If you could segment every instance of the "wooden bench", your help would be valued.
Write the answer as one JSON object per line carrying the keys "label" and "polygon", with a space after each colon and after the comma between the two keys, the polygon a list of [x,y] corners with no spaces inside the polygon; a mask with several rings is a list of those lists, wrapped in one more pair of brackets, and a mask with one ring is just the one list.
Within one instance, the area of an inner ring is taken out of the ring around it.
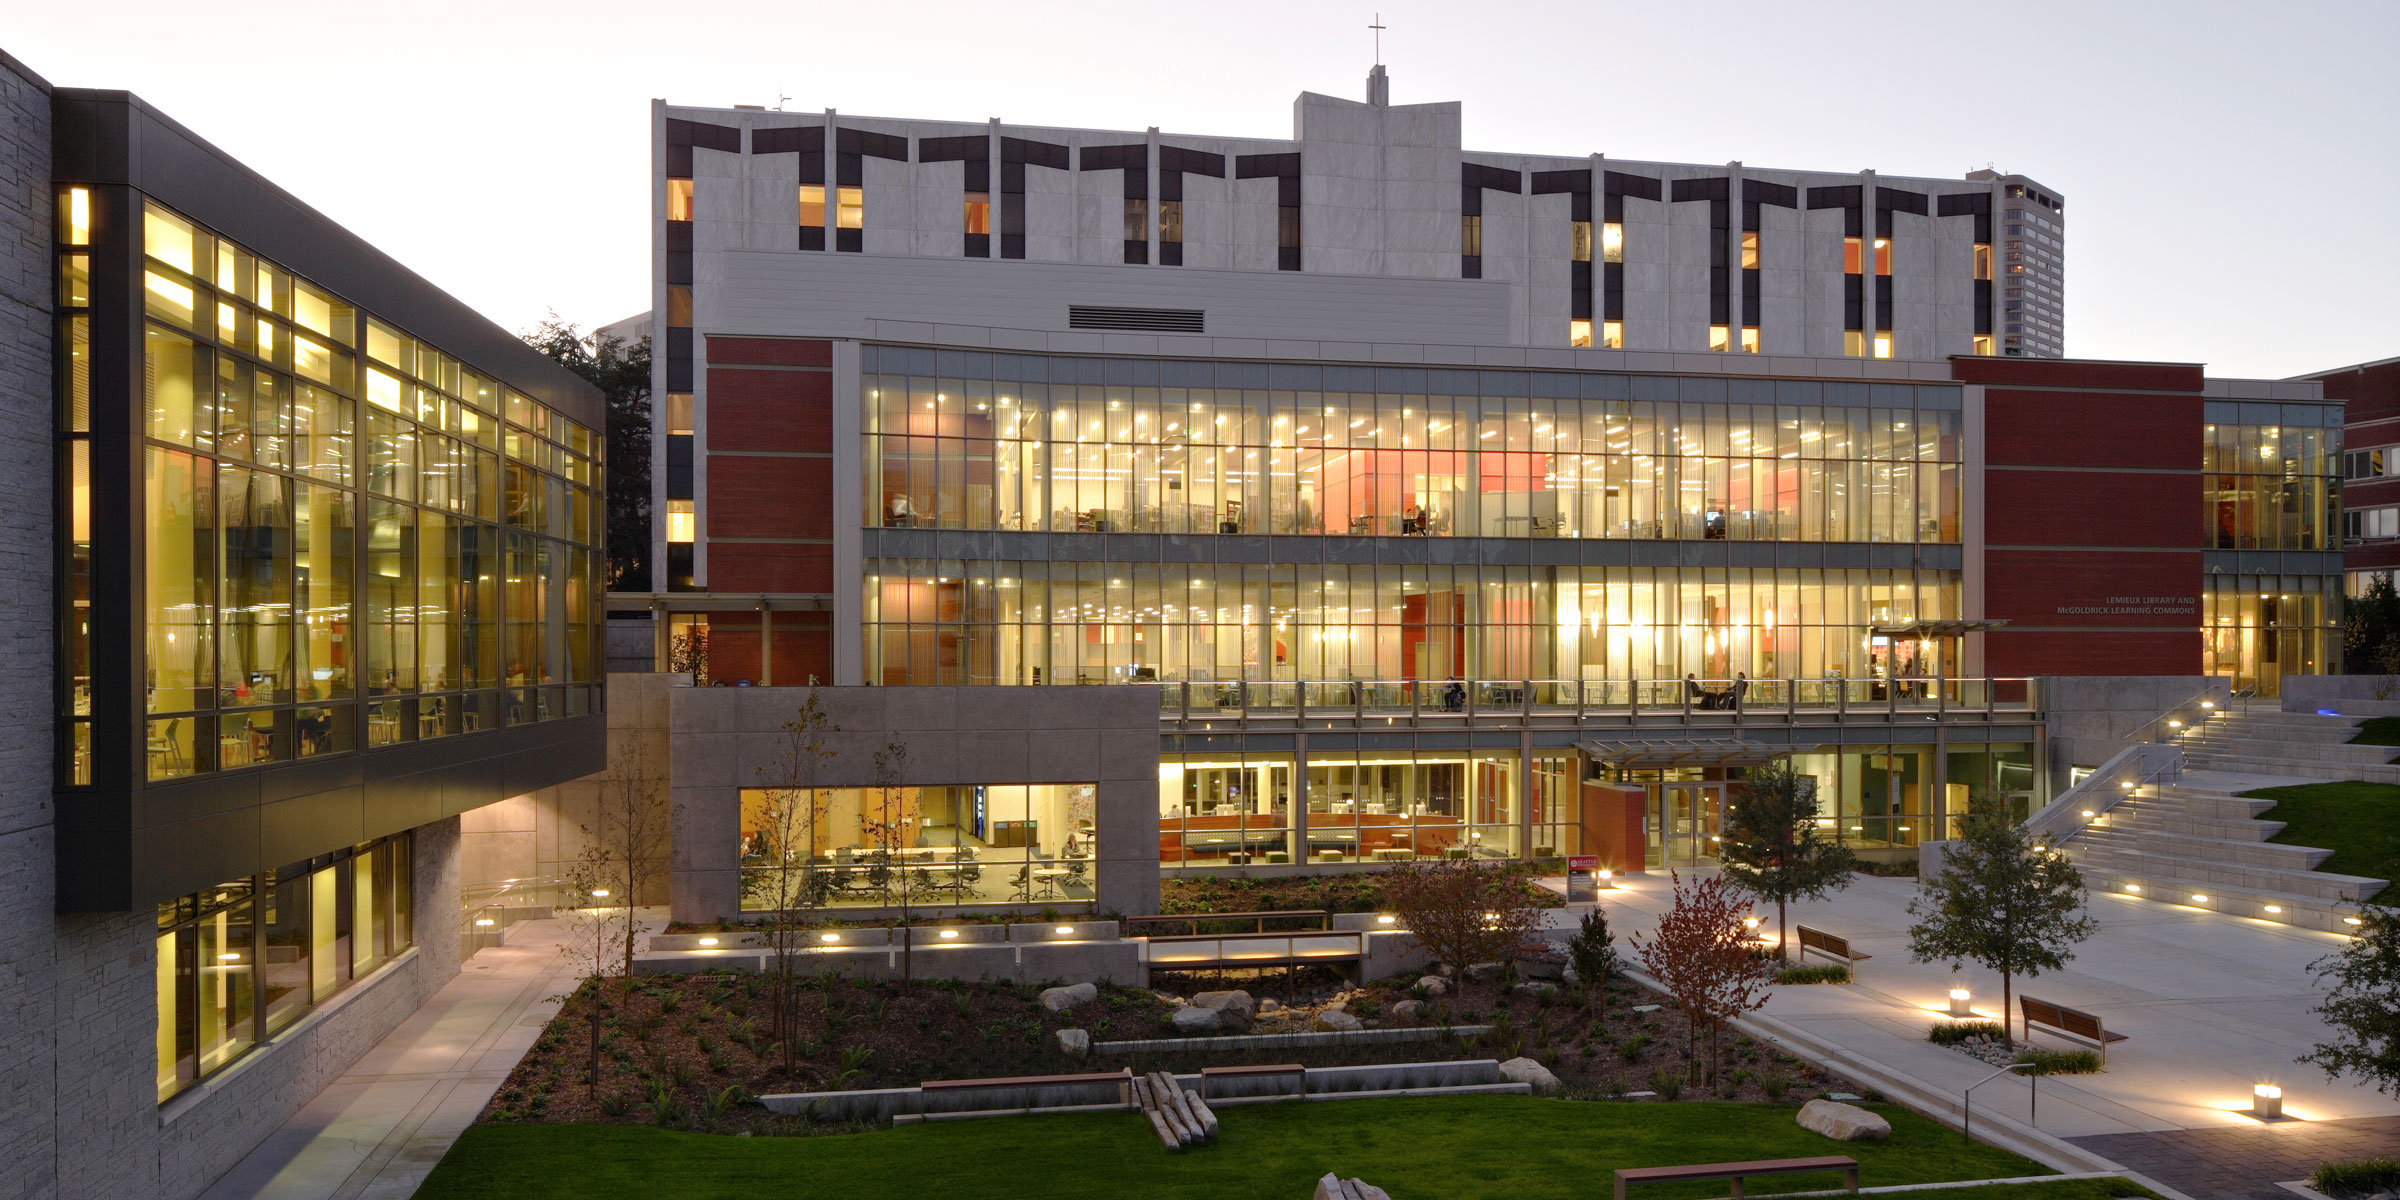
{"label": "wooden bench", "polygon": [[2127,1040],[2127,1035],[2107,1031],[2096,1014],[2070,1008],[2020,994],[2019,1000],[2028,1040],[2035,1025],[2045,1026],[2062,1035],[2087,1042],[2099,1051],[2104,1066],[2108,1044]]}
{"label": "wooden bench", "polygon": [[1866,960],[1870,955],[1854,951],[1846,938],[1805,925],[1798,925],[1796,929],[1803,960],[1811,950],[1837,960],[1854,969],[1858,962]]}
{"label": "wooden bench", "polygon": [[1204,1067],[1200,1070],[1201,1082],[1200,1096],[1204,1101],[1210,1098],[1210,1084],[1212,1080],[1249,1077],[1294,1076],[1299,1080],[1299,1096],[1306,1096],[1306,1068],[1299,1064],[1269,1064],[1261,1065]]}
{"label": "wooden bench", "polygon": [[1626,1200],[1628,1185],[1634,1183],[1730,1179],[1732,1197],[1745,1197],[1744,1180],[1748,1176],[1829,1171],[1842,1171],[1845,1191],[1859,1191],[1858,1163],[1846,1155],[1814,1157],[1615,1170],[1614,1200]]}

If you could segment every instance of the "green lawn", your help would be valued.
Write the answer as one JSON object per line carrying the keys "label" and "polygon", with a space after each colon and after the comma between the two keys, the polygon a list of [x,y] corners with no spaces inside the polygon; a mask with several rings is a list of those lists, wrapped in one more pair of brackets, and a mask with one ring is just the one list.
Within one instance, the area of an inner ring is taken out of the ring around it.
{"label": "green lawn", "polygon": [[[2332,849],[2335,853],[2317,869],[2400,881],[2400,875],[2400,786],[2354,781],[2260,789],[2244,795],[2277,801],[2261,818],[2285,822],[2285,828],[2270,840],[2279,843]],[[2400,882],[2394,883],[2368,899],[2368,903],[2400,906]]]}
{"label": "green lawn", "polygon": [[[1236,1106],[1220,1110],[1222,1133],[1215,1145],[1169,1153],[1131,1112],[922,1123],[857,1134],[737,1138],[626,1126],[559,1124],[481,1125],[468,1129],[417,1193],[418,1200],[494,1197],[599,1200],[628,1197],[914,1200],[925,1196],[1027,1200],[1117,1197],[1301,1200],[1327,1170],[1364,1178],[1403,1200],[1507,1195],[1514,1200],[1586,1200],[1607,1194],[1614,1168],[1846,1153],[1861,1161],[1863,1186],[2046,1174],[2037,1164],[1993,1147],[1965,1144],[1957,1132],[1891,1105],[1873,1105],[1895,1128],[1889,1142],[1838,1144],[1797,1127],[1794,1107],[1721,1103],[1641,1103],[1482,1096]],[[2084,1200],[2139,1193],[2126,1185],[2060,1183],[1994,1191],[2011,1199]],[[1761,1178],[1751,1194],[1837,1187],[1839,1178],[1830,1174]],[[1725,1184],[1645,1186],[1645,1200],[1725,1195]],[[1946,1200],[1982,1195],[1980,1191],[1937,1194]]]}
{"label": "green lawn", "polygon": [[2400,717],[2388,716],[2366,718],[2349,744],[2400,747]]}

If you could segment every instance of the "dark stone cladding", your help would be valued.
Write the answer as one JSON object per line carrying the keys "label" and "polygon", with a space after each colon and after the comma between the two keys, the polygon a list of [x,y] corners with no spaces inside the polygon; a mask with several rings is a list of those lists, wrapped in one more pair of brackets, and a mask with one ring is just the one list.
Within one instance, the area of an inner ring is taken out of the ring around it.
{"label": "dark stone cladding", "polygon": [[57,182],[133,188],[443,351],[599,432],[604,423],[602,394],[486,318],[129,92],[59,88],[52,97],[54,136],[53,173]]}
{"label": "dark stone cladding", "polygon": [[2203,550],[2203,573],[2211,576],[2228,574],[2337,576],[2342,573],[2345,561],[2345,551],[2263,550]]}
{"label": "dark stone cladding", "polygon": [[867,559],[949,559],[971,561],[1153,562],[1170,563],[1578,566],[1729,568],[1961,569],[1964,553],[1957,543],[1917,544],[1597,539],[1453,538],[1175,534],[1104,534],[871,528],[863,531],[862,554]]}

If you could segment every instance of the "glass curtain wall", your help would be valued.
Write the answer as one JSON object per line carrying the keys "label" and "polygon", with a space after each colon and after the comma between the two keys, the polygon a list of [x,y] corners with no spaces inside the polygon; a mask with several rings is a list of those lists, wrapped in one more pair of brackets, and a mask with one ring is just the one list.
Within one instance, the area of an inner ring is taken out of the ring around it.
{"label": "glass curtain wall", "polygon": [[773,911],[781,898],[837,907],[879,907],[899,904],[946,905],[987,903],[1088,902],[1096,897],[1096,784],[990,784],[943,787],[744,789],[741,794],[742,907],[746,911]]}
{"label": "glass curtain wall", "polygon": [[413,944],[411,843],[406,835],[364,844],[159,904],[155,959],[157,1100],[163,1103],[224,1067],[319,1004],[385,966]]}
{"label": "glass curtain wall", "polygon": [[2203,517],[2205,544],[2220,550],[2247,549],[2332,550],[2340,546],[2342,414],[2341,406],[2220,401],[2206,403],[2202,466],[2209,498]]}
{"label": "glass curtain wall", "polygon": [[881,526],[1030,531],[1889,542],[1959,541],[1960,393],[1956,386],[1046,357],[872,346],[863,349],[864,511]]}
{"label": "glass curtain wall", "polygon": [[[146,776],[160,780],[597,710],[600,670],[591,611],[598,597],[600,446],[595,433],[247,250],[151,203],[143,217],[142,475]],[[87,452],[77,439],[89,396],[75,381],[65,424],[76,578],[89,560]],[[90,711],[81,622],[70,621],[62,669],[70,722]],[[88,733],[77,723],[71,781],[88,783]]]}
{"label": "glass curtain wall", "polygon": [[2278,697],[2283,676],[2339,672],[2342,640],[2340,576],[2212,574],[2204,578],[2202,602],[2204,673],[2228,677],[2234,689],[2257,687],[2259,696]]}
{"label": "glass curtain wall", "polygon": [[[870,559],[863,588],[867,679],[880,684],[1054,684],[1174,681],[1222,685],[1240,681],[1348,681],[1391,684],[1456,679],[1521,680],[1733,679],[1738,672],[1759,681],[1864,677],[1871,667],[1867,625],[1958,617],[1957,572],[1802,569],[1008,562]],[[1756,691],[1751,701],[1777,702],[1771,691]]]}

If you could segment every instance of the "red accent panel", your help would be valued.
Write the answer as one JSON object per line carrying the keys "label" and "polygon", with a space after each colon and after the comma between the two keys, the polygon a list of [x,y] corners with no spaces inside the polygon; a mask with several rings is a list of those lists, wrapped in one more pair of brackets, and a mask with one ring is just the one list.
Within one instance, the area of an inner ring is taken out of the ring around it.
{"label": "red accent panel", "polygon": [[708,360],[711,364],[793,365],[800,366],[831,366],[831,341],[776,338],[751,338],[710,335],[706,337]]}
{"label": "red accent panel", "polygon": [[1986,635],[1987,671],[1996,676],[2061,675],[2198,675],[2202,652],[2202,637],[2196,626],[2190,630],[2094,633],[1997,630]]}
{"label": "red accent panel", "polygon": [[750,543],[715,543],[710,546],[708,569],[708,588],[717,593],[830,594],[832,587],[832,547],[827,544]]}
{"label": "red accent panel", "polygon": [[711,449],[826,452],[832,449],[832,380],[831,373],[747,370],[719,367],[708,371],[707,416],[708,444]]}
{"label": "red accent panel", "polygon": [[2155,468],[2196,472],[2202,460],[2203,401],[2196,395],[1996,391],[1987,392],[1986,455],[1989,465]]}
{"label": "red accent panel", "polygon": [[1600,867],[1622,874],[1640,874],[1645,868],[1644,820],[1648,806],[1645,789],[1638,785],[1630,786],[1587,781],[1582,784],[1580,811],[1581,850],[1598,858]]}
{"label": "red accent panel", "polygon": [[711,628],[708,649],[708,672],[711,682],[721,681],[732,683],[745,679],[755,683],[761,678],[759,654],[759,634],[754,631],[741,632]]}
{"label": "red accent panel", "polygon": [[[831,459],[771,458],[713,455],[709,456],[706,536],[712,539],[727,537],[831,537]],[[722,549],[712,546],[712,558]]]}
{"label": "red accent panel", "polygon": [[2348,368],[2306,377],[2322,382],[2324,397],[2345,400],[2345,421],[2354,434],[2346,441],[2353,446],[2369,446],[2377,443],[2364,440],[2355,433],[2361,423],[2400,417],[2400,359],[2366,366]]}
{"label": "red accent panel", "polygon": [[[2199,629],[2198,599],[2202,577],[2200,553],[2117,554],[2069,551],[1993,551],[1986,553],[1986,615],[2027,627],[2104,626],[2115,628]],[[2196,674],[2197,658],[2187,665]],[[2093,634],[2105,640],[2114,634]]]}
{"label": "red accent panel", "polygon": [[2198,394],[2203,388],[2204,368],[2197,364],[2143,363],[1958,356],[1952,359],[1954,379],[1962,382],[2004,385],[2180,392]]}
{"label": "red accent panel", "polygon": [[2200,476],[2145,473],[2111,474],[1995,468],[1986,472],[1986,540],[1997,545],[2196,547],[2202,542],[2204,508]]}

